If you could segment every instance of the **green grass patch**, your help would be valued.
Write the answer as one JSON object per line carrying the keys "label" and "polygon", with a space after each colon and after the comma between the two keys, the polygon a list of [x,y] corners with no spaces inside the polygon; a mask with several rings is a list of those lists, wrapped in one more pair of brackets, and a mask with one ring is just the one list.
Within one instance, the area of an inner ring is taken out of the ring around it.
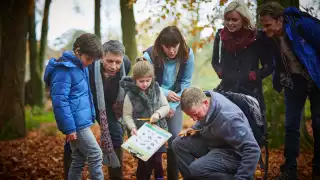
{"label": "green grass patch", "polygon": [[31,130],[34,129],[39,128],[42,123],[44,123],[55,122],[55,118],[53,112],[45,112],[39,108],[35,107],[33,108],[26,108],[25,110],[26,120],[26,124],[27,130]]}

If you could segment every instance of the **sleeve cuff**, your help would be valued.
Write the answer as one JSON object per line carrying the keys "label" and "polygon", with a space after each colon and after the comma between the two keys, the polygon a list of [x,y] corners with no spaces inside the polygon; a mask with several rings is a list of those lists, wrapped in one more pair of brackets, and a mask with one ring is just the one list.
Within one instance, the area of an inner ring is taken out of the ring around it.
{"label": "sleeve cuff", "polygon": [[169,102],[170,108],[174,110],[175,112],[176,110],[176,109],[179,105],[181,103],[175,102]]}
{"label": "sleeve cuff", "polygon": [[63,131],[63,134],[67,135],[72,133],[76,132],[76,129],[74,129],[67,131]]}
{"label": "sleeve cuff", "polygon": [[165,97],[167,97],[169,92],[169,90],[161,87],[162,91],[163,90]]}
{"label": "sleeve cuff", "polygon": [[196,122],[191,128],[196,130],[200,130],[201,128],[201,126],[199,122]]}

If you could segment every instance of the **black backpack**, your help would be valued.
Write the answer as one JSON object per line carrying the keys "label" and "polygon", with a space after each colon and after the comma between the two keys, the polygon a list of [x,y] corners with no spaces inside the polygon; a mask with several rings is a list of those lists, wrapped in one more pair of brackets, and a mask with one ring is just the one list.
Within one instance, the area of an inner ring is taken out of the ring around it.
{"label": "black backpack", "polygon": [[227,98],[241,109],[247,118],[255,138],[260,147],[261,148],[265,147],[266,153],[265,159],[264,162],[262,156],[260,156],[260,160],[259,162],[260,166],[265,172],[264,179],[267,179],[268,165],[268,146],[267,133],[267,129],[266,131],[267,125],[264,117],[261,113],[259,103],[256,98],[244,94],[231,92],[230,91],[226,92],[221,90],[215,89],[214,91],[219,93],[226,97]]}

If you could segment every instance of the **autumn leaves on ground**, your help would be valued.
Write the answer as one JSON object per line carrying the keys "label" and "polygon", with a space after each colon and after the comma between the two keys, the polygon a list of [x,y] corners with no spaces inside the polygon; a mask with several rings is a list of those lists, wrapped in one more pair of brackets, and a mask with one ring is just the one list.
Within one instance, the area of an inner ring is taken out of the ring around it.
{"label": "autumn leaves on ground", "polygon": [[[64,136],[58,132],[54,123],[42,124],[38,130],[30,131],[27,138],[10,141],[4,141],[0,142],[0,179],[6,180],[27,179],[33,180],[48,179],[52,180],[59,179],[63,179],[63,152]],[[300,180],[307,180],[311,179],[311,168],[312,152],[302,152],[299,161],[299,166]],[[269,179],[272,179],[278,173],[280,165],[283,161],[282,152],[281,150],[271,150],[269,161]],[[124,154],[124,172],[125,180],[135,180],[136,160],[131,155],[126,152]],[[99,127],[95,125],[91,128],[99,141]],[[83,179],[89,179],[87,169],[85,169],[83,173]],[[186,127],[193,122],[190,121],[186,121],[184,126]],[[107,168],[104,166],[105,178],[107,180]],[[166,169],[166,158],[164,154],[164,159],[163,164]],[[256,178],[261,180],[261,176]]]}

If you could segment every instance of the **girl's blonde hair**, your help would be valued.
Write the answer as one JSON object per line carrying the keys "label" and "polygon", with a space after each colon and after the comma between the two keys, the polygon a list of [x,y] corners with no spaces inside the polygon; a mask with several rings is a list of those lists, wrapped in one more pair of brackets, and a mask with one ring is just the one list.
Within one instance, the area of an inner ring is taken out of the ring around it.
{"label": "girl's blonde hair", "polygon": [[226,7],[224,12],[224,16],[228,13],[232,11],[236,11],[237,12],[242,16],[243,22],[243,26],[244,28],[252,30],[255,29],[255,23],[254,23],[252,15],[249,9],[245,3],[244,4],[243,0],[234,0]]}
{"label": "girl's blonde hair", "polygon": [[136,59],[136,62],[134,66],[133,67],[132,74],[132,78],[136,80],[140,78],[146,77],[150,77],[154,78],[155,77],[154,68],[152,64],[143,57],[140,57]]}

